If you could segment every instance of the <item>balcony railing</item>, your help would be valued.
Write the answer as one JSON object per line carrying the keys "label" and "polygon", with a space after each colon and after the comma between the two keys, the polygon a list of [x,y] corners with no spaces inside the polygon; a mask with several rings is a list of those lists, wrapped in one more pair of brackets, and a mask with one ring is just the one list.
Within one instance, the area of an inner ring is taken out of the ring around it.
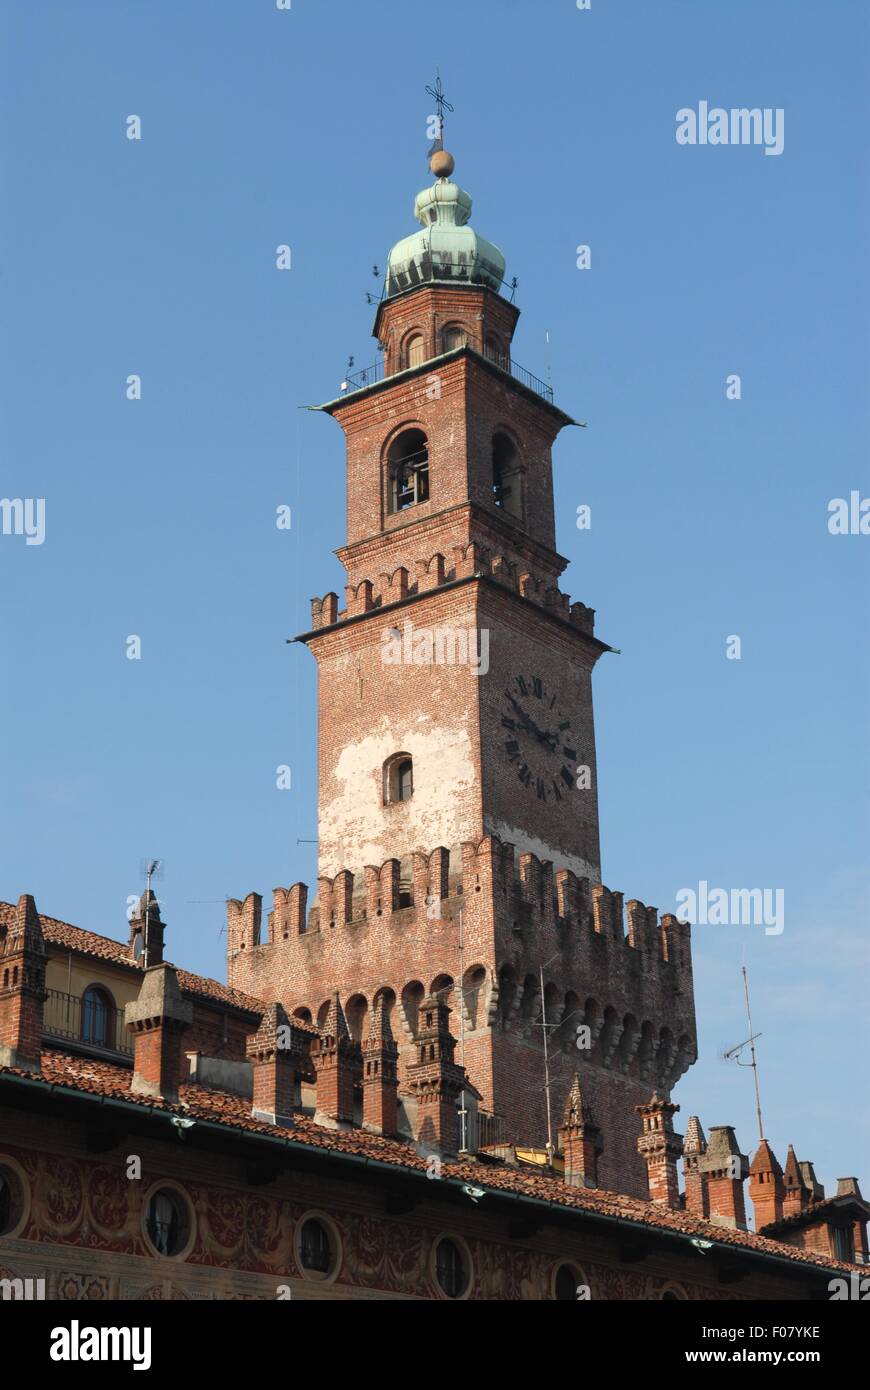
{"label": "balcony railing", "polygon": [[342,385],[343,391],[354,391],[363,389],[384,379],[384,360],[382,359],[373,365],[358,372],[348,374]]}
{"label": "balcony railing", "polygon": [[82,997],[50,988],[44,1007],[43,1033],[47,1038],[72,1042],[91,1051],[107,1054],[133,1055],[132,1042],[124,1024],[124,1011],[101,1001],[88,1000],[84,1002]]}
{"label": "balcony railing", "polygon": [[503,1116],[480,1109],[469,1108],[467,1114],[468,1127],[467,1148],[473,1153],[487,1147],[506,1145],[506,1123]]}
{"label": "balcony railing", "polygon": [[484,356],[537,394],[553,405],[554,397],[553,388],[517,363],[512,359],[485,349]]}
{"label": "balcony railing", "polygon": [[[483,356],[526,386],[552,404],[554,399],[553,388],[517,363],[511,358],[485,348]],[[370,366],[357,372],[349,373],[342,384],[343,394],[366,388],[385,379],[384,360],[382,359]],[[422,362],[414,365],[425,365]],[[427,361],[438,360],[434,358]]]}

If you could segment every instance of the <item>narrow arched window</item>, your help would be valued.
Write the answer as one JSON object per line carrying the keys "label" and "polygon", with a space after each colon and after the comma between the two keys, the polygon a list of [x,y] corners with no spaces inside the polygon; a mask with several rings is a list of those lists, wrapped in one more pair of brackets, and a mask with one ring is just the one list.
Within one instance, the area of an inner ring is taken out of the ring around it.
{"label": "narrow arched window", "polygon": [[500,339],[495,335],[487,333],[485,341],[485,350],[484,355],[500,367],[507,368],[507,363],[502,344]]}
{"label": "narrow arched window", "polygon": [[90,986],[85,991],[82,1000],[81,1034],[82,1040],[100,1047],[114,1047],[114,1010],[107,993],[98,987]]}
{"label": "narrow arched window", "polygon": [[492,447],[492,494],[495,505],[517,519],[523,519],[523,502],[522,473],[516,448],[511,439],[503,433],[498,433],[493,436]]}
{"label": "narrow arched window", "polygon": [[403,802],[410,800],[413,793],[413,765],[412,758],[407,753],[401,753],[394,756],[384,764],[384,801],[388,804]]}
{"label": "narrow arched window", "polygon": [[414,334],[407,341],[405,347],[405,365],[409,368],[419,365],[425,360],[425,349],[424,338],[422,334]]}
{"label": "narrow arched window", "polygon": [[458,348],[465,346],[467,341],[467,335],[465,329],[458,325],[449,325],[443,331],[442,339],[444,352],[449,352]]}
{"label": "narrow arched window", "polygon": [[395,514],[429,499],[429,467],[428,442],[425,434],[420,429],[409,429],[401,433],[393,442],[388,453],[389,495],[389,510]]}

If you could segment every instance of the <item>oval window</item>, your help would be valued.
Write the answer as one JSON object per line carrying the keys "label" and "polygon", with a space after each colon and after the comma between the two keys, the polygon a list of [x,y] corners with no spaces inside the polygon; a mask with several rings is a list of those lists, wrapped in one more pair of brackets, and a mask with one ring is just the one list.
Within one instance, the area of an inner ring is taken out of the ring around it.
{"label": "oval window", "polygon": [[436,1250],[435,1273],[438,1285],[446,1297],[453,1299],[461,1298],[467,1290],[469,1279],[468,1266],[466,1256],[457,1242],[449,1238],[444,1238],[439,1243]]}
{"label": "oval window", "polygon": [[17,1175],[11,1168],[4,1164],[0,1166],[0,1236],[4,1236],[16,1229],[22,1219],[24,1206],[20,1182]]}
{"label": "oval window", "polygon": [[172,1188],[164,1187],[154,1191],[148,1199],[145,1217],[145,1228],[151,1244],[159,1254],[170,1257],[180,1254],[188,1243],[190,1228],[188,1209],[180,1194]]}

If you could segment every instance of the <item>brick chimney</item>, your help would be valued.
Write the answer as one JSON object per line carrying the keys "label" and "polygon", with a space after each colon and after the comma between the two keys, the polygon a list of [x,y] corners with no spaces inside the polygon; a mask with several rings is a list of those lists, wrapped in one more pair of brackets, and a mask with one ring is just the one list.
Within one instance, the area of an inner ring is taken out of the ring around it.
{"label": "brick chimney", "polygon": [[732,1126],[713,1126],[711,1131],[706,1153],[699,1160],[698,1167],[706,1187],[710,1222],[716,1224],[742,1230],[747,1229],[744,1200],[743,1183],[749,1172],[747,1157],[741,1153]]}
{"label": "brick chimney", "polygon": [[705,1218],[709,1215],[705,1180],[699,1169],[699,1162],[707,1150],[707,1142],[699,1118],[695,1116],[690,1116],[687,1124],[683,1148],[683,1171],[685,1194],[685,1210],[698,1217]]}
{"label": "brick chimney", "polygon": [[18,901],[13,920],[8,925],[0,924],[0,1065],[31,1071],[39,1071],[43,1028],[43,1010],[47,992],[45,987],[46,953],[40,919],[32,895],[22,895]]}
{"label": "brick chimney", "polygon": [[603,1148],[600,1130],[594,1123],[591,1113],[582,1096],[579,1073],[575,1073],[567,1099],[562,1124],[558,1133],[559,1145],[564,1157],[564,1180],[567,1185],[594,1188],[598,1185],[597,1164]]}
{"label": "brick chimney", "polygon": [[457,1100],[466,1082],[465,1073],[454,1061],[456,1043],[449,1030],[448,1022],[450,1009],[439,997],[432,995],[422,1001],[418,1013],[418,1029],[415,1043],[417,1060],[408,1067],[408,1087],[417,1102],[417,1139],[419,1143],[445,1158],[457,1155],[459,1143],[459,1123]]}
{"label": "brick chimney", "polygon": [[146,969],[137,1000],[126,1005],[125,1023],[133,1038],[134,1054],[134,1069],[131,1090],[134,1094],[150,1096],[172,1104],[177,1103],[179,1087],[188,1072],[182,1037],[192,1023],[194,1006],[182,996],[175,968],[165,963]]}
{"label": "brick chimney", "polygon": [[145,968],[163,963],[165,925],[161,919],[159,902],[153,891],[148,889],[141,896],[135,912],[130,921],[130,950],[135,959]]}
{"label": "brick chimney", "polygon": [[[837,1198],[850,1197],[855,1198],[855,1218],[852,1224],[852,1243],[855,1262],[867,1264],[870,1257],[868,1250],[868,1221],[867,1206],[862,1196],[857,1178],[853,1177],[837,1178],[837,1189],[836,1194]],[[864,1207],[864,1213],[860,1210]]]}
{"label": "brick chimney", "polygon": [[337,990],[333,995],[329,1012],[314,1046],[313,1054],[316,1072],[317,1111],[319,1115],[343,1123],[352,1124],[354,1120],[354,1089],[362,1070],[360,1047],[351,1038]]}
{"label": "brick chimney", "polygon": [[794,1148],[790,1143],[782,1177],[784,1181],[785,1193],[782,1203],[782,1216],[795,1216],[802,1212],[810,1198]]}
{"label": "brick chimney", "polygon": [[679,1208],[680,1200],[677,1163],[683,1148],[683,1138],[673,1131],[673,1115],[681,1108],[672,1102],[664,1100],[655,1092],[647,1104],[633,1107],[642,1117],[643,1131],[637,1142],[638,1151],[647,1163],[650,1201],[674,1209]]}
{"label": "brick chimney", "polygon": [[767,1141],[763,1139],[751,1162],[750,1171],[749,1192],[754,1210],[756,1232],[782,1219],[785,1190],[783,1172]]}
{"label": "brick chimney", "polygon": [[362,1046],[363,1062],[363,1128],[387,1136],[395,1136],[398,1128],[398,1084],[397,1067],[398,1049],[393,1036],[383,995],[376,1000],[370,1023],[368,1036]]}
{"label": "brick chimney", "polygon": [[810,1194],[803,1177],[793,1146],[789,1145],[788,1149],[787,1160],[784,1171],[784,1192],[783,1213],[786,1218],[800,1213],[808,1204],[810,1200]]}
{"label": "brick chimney", "polygon": [[810,1203],[825,1200],[825,1193],[823,1185],[817,1179],[812,1161],[800,1161],[799,1165],[803,1181],[808,1191]]}
{"label": "brick chimney", "polygon": [[252,1111],[253,1117],[273,1123],[292,1123],[292,1112],[301,1106],[301,1077],[308,1072],[311,1035],[288,1017],[281,1003],[274,1003],[266,1009],[256,1032],[247,1037],[246,1054],[252,1068],[253,1090]]}

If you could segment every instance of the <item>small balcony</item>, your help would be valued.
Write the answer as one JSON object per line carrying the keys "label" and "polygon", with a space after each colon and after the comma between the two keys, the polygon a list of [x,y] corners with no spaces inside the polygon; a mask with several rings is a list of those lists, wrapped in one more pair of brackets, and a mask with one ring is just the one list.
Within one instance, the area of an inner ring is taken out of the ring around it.
{"label": "small balcony", "polygon": [[469,1108],[467,1115],[468,1126],[467,1147],[469,1152],[476,1153],[483,1149],[506,1144],[506,1123],[504,1117],[479,1108]]}
{"label": "small balcony", "polygon": [[129,1059],[133,1056],[132,1042],[124,1024],[124,1010],[114,1007],[105,991],[94,988],[86,991],[84,997],[49,988],[44,1006],[43,1035],[48,1042],[61,1042],[72,1050],[104,1057],[108,1060]]}
{"label": "small balcony", "polygon": [[[553,388],[509,357],[486,350],[481,355],[525,386],[552,404],[554,400]],[[385,379],[384,359],[380,360],[368,367],[348,374],[342,383],[342,394],[348,394],[364,389]],[[431,358],[428,362],[435,362],[439,358]]]}

